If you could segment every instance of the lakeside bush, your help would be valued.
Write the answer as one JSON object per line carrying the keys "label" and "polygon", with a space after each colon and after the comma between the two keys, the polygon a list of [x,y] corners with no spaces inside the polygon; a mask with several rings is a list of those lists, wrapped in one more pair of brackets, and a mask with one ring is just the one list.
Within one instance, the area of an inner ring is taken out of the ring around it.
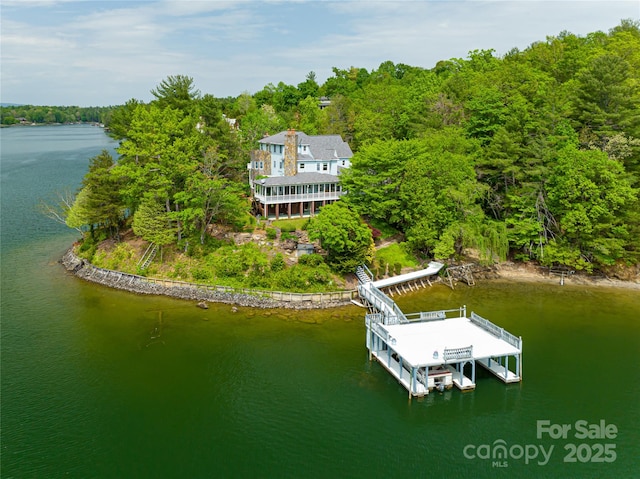
{"label": "lakeside bush", "polygon": [[316,253],[304,255],[298,258],[298,264],[303,265],[309,266],[313,267],[318,266],[324,263],[324,258],[320,255]]}
{"label": "lakeside bush", "polygon": [[276,239],[277,235],[277,230],[274,228],[267,228],[266,231],[266,235],[267,239],[272,240]]}

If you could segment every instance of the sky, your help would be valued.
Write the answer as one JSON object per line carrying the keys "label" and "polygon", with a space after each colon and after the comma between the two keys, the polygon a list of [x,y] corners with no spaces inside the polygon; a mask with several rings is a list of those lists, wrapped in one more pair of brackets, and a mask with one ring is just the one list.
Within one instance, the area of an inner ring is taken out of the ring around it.
{"label": "sky", "polygon": [[150,91],[169,75],[185,75],[193,78],[196,89],[218,97],[235,97],[246,91],[252,94],[270,83],[300,84],[312,70],[320,84],[333,75],[332,68],[347,69],[353,65],[370,71],[386,61],[433,69],[437,61],[465,57],[474,49],[494,49],[496,55],[503,55],[514,48],[524,49],[533,43],[566,31],[582,36],[597,31],[607,32],[623,19],[640,20],[640,1],[578,0],[563,1],[503,0],[494,1],[406,0],[344,0],[340,1],[304,0],[223,1],[219,0],[137,1],[0,0],[0,102],[41,105],[104,106],[122,104],[132,98],[146,102],[152,99]]}

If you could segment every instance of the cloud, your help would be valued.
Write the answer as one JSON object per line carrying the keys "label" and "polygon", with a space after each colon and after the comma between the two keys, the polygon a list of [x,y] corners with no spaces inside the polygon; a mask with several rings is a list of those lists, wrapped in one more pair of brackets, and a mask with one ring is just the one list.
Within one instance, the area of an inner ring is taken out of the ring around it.
{"label": "cloud", "polygon": [[219,96],[235,96],[246,90],[254,92],[271,83],[299,84],[312,69],[321,83],[330,75],[332,67],[347,68],[355,66],[373,69],[386,60],[431,68],[440,60],[466,56],[470,50],[494,48],[499,55],[515,47],[523,49],[532,43],[567,30],[580,35],[617,25],[622,18],[638,18],[638,2],[570,1],[346,1],[339,2],[302,1],[154,1],[132,2],[94,1],[2,1],[2,101],[60,104],[116,104],[133,97],[146,101],[150,99],[149,91],[169,74],[185,74],[193,77],[199,90]]}

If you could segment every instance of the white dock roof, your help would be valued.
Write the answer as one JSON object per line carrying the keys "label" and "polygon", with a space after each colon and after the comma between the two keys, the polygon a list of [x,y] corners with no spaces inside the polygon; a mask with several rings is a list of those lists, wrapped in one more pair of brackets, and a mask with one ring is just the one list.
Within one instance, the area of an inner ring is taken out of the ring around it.
{"label": "white dock roof", "polygon": [[[462,348],[472,346],[473,359],[478,359],[520,354],[521,351],[506,341],[495,336],[471,322],[468,318],[460,317],[434,321],[387,325],[379,325],[380,328],[386,330],[391,338],[395,339],[395,345],[390,338],[387,344],[402,358],[413,366],[431,366],[444,364],[444,349]],[[438,358],[433,357],[435,350],[438,354]],[[449,361],[453,363],[459,361]]]}

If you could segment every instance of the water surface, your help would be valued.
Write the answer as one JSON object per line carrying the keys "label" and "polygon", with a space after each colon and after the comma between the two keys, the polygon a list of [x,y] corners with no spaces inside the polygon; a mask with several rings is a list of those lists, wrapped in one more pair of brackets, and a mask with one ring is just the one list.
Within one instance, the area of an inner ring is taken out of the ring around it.
{"label": "water surface", "polygon": [[[487,283],[451,290],[442,284],[396,299],[405,312],[458,307],[463,304],[524,339],[523,383],[507,386],[479,369],[476,391],[465,394],[456,389],[409,402],[406,392],[378,364],[368,362],[364,341],[363,310],[353,307],[314,312],[270,311],[215,305],[205,312],[189,302],[166,298],[134,295],[86,283],[67,274],[56,261],[77,235],[38,214],[35,206],[61,188],[77,188],[91,156],[115,146],[99,128],[82,126],[1,129],[2,271],[1,284],[2,478],[79,477],[116,478],[201,477],[634,477],[640,465],[640,367],[636,356],[640,350],[640,299],[637,291],[524,283]],[[463,451],[466,445],[492,444],[500,439],[509,445],[555,446],[548,465],[511,458],[500,468],[490,460],[465,458]],[[579,420],[615,424],[620,432],[614,440],[536,439],[536,420],[573,424]],[[614,443],[617,457],[613,463],[564,463],[566,443]]]}

